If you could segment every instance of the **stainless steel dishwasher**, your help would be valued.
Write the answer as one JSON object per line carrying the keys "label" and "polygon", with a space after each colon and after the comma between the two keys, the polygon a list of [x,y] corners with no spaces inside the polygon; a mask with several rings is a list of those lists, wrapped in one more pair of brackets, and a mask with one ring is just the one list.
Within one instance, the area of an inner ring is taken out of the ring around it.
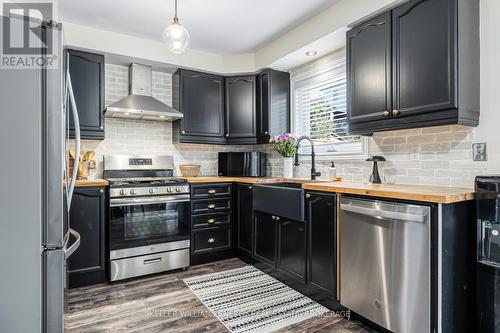
{"label": "stainless steel dishwasher", "polygon": [[341,198],[340,234],[341,252],[341,304],[381,326],[395,333],[430,332],[430,207],[385,201],[354,198],[345,196]]}

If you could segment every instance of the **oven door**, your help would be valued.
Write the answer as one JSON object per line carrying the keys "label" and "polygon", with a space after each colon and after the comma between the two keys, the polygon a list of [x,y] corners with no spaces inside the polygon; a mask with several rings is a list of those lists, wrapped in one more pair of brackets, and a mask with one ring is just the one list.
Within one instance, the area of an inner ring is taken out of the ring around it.
{"label": "oven door", "polygon": [[158,196],[135,198],[114,198],[110,199],[110,217],[109,228],[110,250],[126,249],[154,244],[185,240],[189,240],[189,205],[190,199],[189,194],[180,194],[178,195]]}

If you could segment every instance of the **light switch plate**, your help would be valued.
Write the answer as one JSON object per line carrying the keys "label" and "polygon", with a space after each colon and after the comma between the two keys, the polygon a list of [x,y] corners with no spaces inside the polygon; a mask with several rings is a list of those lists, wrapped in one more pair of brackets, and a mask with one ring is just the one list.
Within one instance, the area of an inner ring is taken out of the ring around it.
{"label": "light switch plate", "polygon": [[473,161],[487,161],[487,144],[485,143],[473,143],[472,145],[473,157]]}

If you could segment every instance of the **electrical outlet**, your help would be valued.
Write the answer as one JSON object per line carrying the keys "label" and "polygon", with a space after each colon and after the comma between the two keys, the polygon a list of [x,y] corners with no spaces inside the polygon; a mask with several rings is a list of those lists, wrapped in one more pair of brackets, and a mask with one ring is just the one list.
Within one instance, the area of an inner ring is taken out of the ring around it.
{"label": "electrical outlet", "polygon": [[413,161],[418,160],[418,150],[415,148],[414,148],[410,150],[409,156],[409,160]]}
{"label": "electrical outlet", "polygon": [[485,143],[473,143],[472,146],[473,157],[473,161],[487,161],[487,144]]}

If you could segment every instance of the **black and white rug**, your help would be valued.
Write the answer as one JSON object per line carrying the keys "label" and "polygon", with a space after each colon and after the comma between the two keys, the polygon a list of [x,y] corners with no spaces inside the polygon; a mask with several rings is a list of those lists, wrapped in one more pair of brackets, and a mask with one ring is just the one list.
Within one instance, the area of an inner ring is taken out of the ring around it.
{"label": "black and white rug", "polygon": [[233,333],[248,332],[271,332],[292,324],[317,316],[326,314],[329,310],[270,276],[251,266],[246,266],[241,268],[184,279],[185,283],[222,323]]}

